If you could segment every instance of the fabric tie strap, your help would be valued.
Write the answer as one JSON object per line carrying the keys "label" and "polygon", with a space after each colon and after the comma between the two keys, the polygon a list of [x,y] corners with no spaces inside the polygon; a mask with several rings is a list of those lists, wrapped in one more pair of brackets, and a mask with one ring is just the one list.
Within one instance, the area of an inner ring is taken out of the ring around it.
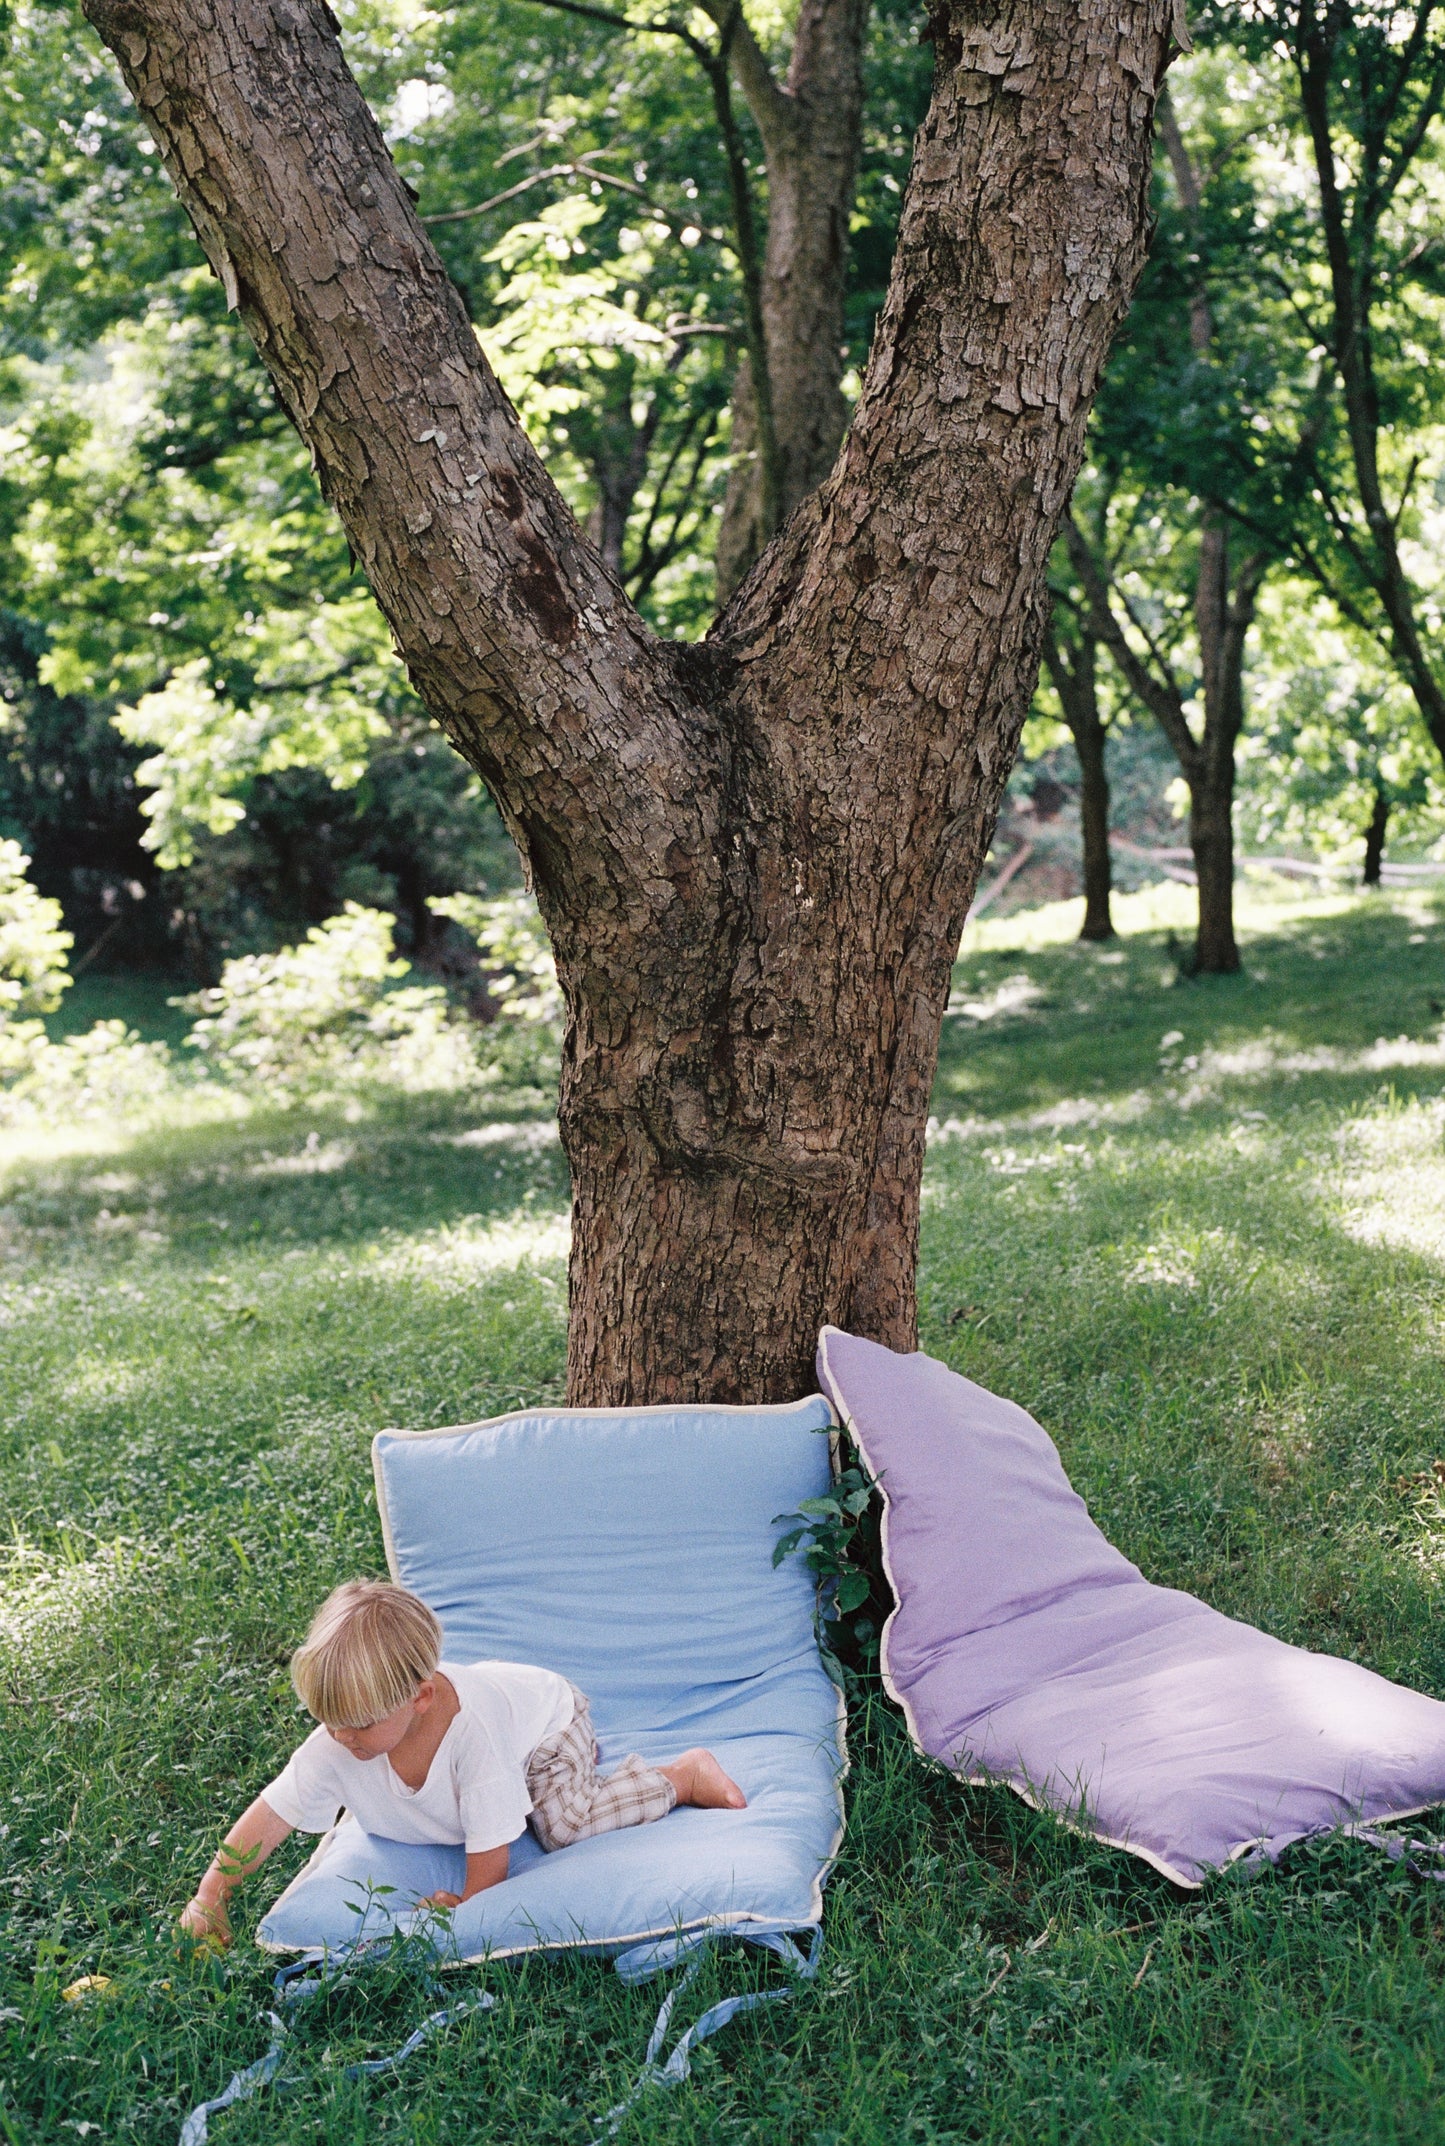
{"label": "fabric tie strap", "polygon": [[1445,1883],[1445,1869],[1425,1867],[1423,1859],[1434,1859],[1437,1863],[1445,1860],[1445,1842],[1414,1839],[1381,1831],[1373,1828],[1352,1829],[1354,1836],[1381,1851],[1392,1861],[1403,1862],[1407,1870],[1416,1878]]}
{"label": "fabric tie strap", "polygon": [[[627,2114],[650,2088],[674,2086],[689,2077],[692,2051],[742,2013],[791,1996],[796,1985],[816,1977],[822,1950],[822,1927],[813,1927],[806,1955],[785,1930],[727,1931],[725,1936],[776,1954],[794,1979],[790,1987],[737,1995],[715,2003],[680,2037],[668,2058],[659,2062],[676,2003],[697,1977],[706,1952],[719,1933],[706,1930],[632,1949],[614,1962],[620,1976],[628,1984],[649,1980],[686,1959],[684,1973],[660,2007],[637,2082],[625,2099],[606,2112],[592,2146],[615,2137]],[[221,2094],[197,2106],[185,2120],[177,2146],[206,2146],[210,2118],[277,2080],[288,2053],[287,2046],[295,2018],[316,1996],[354,1984],[361,1966],[388,1956],[396,1941],[388,1939],[362,1941],[326,1959],[301,1961],[278,1972],[274,1982],[275,2007],[268,2014],[273,2036],[266,2054],[233,2075]],[[428,2040],[466,2015],[491,2009],[496,2001],[489,1992],[475,1992],[452,2003],[442,2002],[392,2054],[346,2065],[342,2077],[353,2078],[394,2071]],[[422,1987],[432,1997],[444,1997],[443,1987],[433,1972],[422,1976]]]}
{"label": "fabric tie strap", "polygon": [[685,1972],[661,2005],[647,2048],[641,2072],[628,2095],[606,2112],[590,2146],[601,2146],[616,2136],[628,2114],[651,2088],[676,2086],[690,2075],[692,2050],[743,2013],[768,2003],[790,1999],[798,1983],[814,1980],[819,1969],[823,1942],[821,1926],[812,1927],[808,1952],[804,1955],[787,1932],[731,1930],[726,1936],[777,1954],[794,1979],[793,1986],[727,1997],[711,2007],[680,2037],[666,2061],[659,2061],[676,2003],[696,1978],[715,1932],[704,1931],[674,1942],[670,1957],[659,1947],[639,1948],[639,1952],[620,1955],[615,1966],[625,1982],[641,1981],[666,1970],[677,1958],[688,1957]]}
{"label": "fabric tie strap", "polygon": [[[319,1973],[307,1972],[319,1963],[305,1960],[278,1971],[272,1987],[277,2007],[268,2013],[273,2039],[265,2055],[234,2075],[220,2095],[197,2106],[186,2119],[179,2134],[178,2146],[206,2146],[210,2117],[239,2102],[250,2098],[275,2078],[285,2062],[292,2024],[302,2009],[321,1993],[336,1990],[357,1981],[356,1968],[366,1960],[379,1958],[392,1950],[392,1940],[365,1941],[333,1956],[339,1964],[334,1969],[323,1959]],[[395,2070],[426,2041],[464,2016],[492,2008],[496,1999],[487,1992],[474,1992],[453,2003],[442,2002],[391,2055],[347,2064],[342,2075],[348,2079]],[[428,1995],[444,1998],[443,1987],[434,1975],[426,1974],[422,1984]]]}

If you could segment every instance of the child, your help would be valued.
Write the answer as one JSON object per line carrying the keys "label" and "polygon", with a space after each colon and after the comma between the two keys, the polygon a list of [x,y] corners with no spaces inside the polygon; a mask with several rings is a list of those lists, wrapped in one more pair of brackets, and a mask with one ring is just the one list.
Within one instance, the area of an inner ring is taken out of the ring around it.
{"label": "child", "polygon": [[544,1850],[555,1850],[587,1836],[661,1818],[677,1804],[741,1810],[747,1800],[711,1753],[697,1748],[658,1768],[630,1755],[609,1775],[600,1777],[587,1697],[563,1677],[545,1669],[498,1661],[462,1665],[440,1662],[441,1627],[418,1596],[386,1582],[359,1580],[336,1588],[319,1610],[291,1666],[293,1686],[319,1725],[231,1829],[180,1919],[192,1936],[229,1944],[228,1895],[295,1829],[324,1833],[344,1805],[367,1832],[403,1842],[460,1843],[467,1852],[462,1894],[437,1892],[432,1903],[450,1908],[507,1878],[510,1846],[529,1820]]}

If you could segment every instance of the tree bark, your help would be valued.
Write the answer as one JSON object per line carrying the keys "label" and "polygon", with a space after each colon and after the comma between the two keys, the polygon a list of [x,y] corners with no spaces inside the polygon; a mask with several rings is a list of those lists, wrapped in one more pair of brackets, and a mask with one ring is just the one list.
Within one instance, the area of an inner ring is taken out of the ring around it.
{"label": "tree bark", "polygon": [[[869,0],[802,0],[785,85],[777,83],[745,22],[739,21],[733,35],[734,70],[762,138],[767,172],[768,226],[759,293],[776,445],[775,500],[768,500],[760,455],[753,369],[746,359],[739,368],[733,394],[732,464],[717,543],[716,570],[719,603],[727,602],[784,518],[830,473],[848,413],[841,389],[849,228],[860,148],[863,105],[862,56]],[[732,11],[721,0],[708,9],[721,24]]]}
{"label": "tree bark", "polygon": [[342,57],[322,0],[84,0],[117,55],[206,248],[274,376],[430,711],[485,780],[517,841],[552,937],[567,1012],[559,1119],[575,1188],[568,1393],[579,1403],[783,1397],[808,1388],[817,1326],[831,1319],[904,1349],[914,1344],[916,1238],[926,1115],[953,958],[1037,673],[1047,557],[1081,459],[1088,406],[1144,254],[1153,98],[1166,60],[1173,0],[1016,0],[956,7],[936,21],[937,83],[904,208],[895,265],[858,411],[833,476],[788,522],[701,649],[654,638],[577,528],[497,387]]}
{"label": "tree bark", "polygon": [[1365,887],[1377,887],[1381,884],[1384,853],[1390,812],[1390,801],[1384,790],[1377,786],[1375,790],[1371,818],[1366,834],[1366,844],[1361,884]]}
{"label": "tree bark", "polygon": [[1075,746],[1081,773],[1081,825],[1085,910],[1080,939],[1100,943],[1115,936],[1111,912],[1110,795],[1106,761],[1107,727],[1100,716],[1097,685],[1098,636],[1085,625],[1074,645],[1072,662],[1052,627],[1045,642],[1045,661]]}

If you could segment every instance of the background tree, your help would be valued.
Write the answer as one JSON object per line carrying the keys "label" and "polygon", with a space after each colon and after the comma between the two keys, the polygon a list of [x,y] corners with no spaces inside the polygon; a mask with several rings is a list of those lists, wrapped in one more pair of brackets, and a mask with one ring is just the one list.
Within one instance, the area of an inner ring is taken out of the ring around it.
{"label": "background tree", "polygon": [[[463,201],[432,210],[433,187],[420,187],[429,222],[454,273],[453,227],[495,212],[533,187],[582,180],[591,194],[635,217],[647,205],[672,235],[723,272],[709,326],[724,330],[734,364],[730,471],[715,551],[718,599],[728,596],[780,521],[830,468],[847,415],[843,375],[861,360],[871,322],[849,318],[860,266],[878,276],[878,232],[886,255],[896,220],[900,162],[926,102],[927,74],[910,11],[891,0],[870,21],[869,0],[807,0],[787,37],[778,21],[764,37],[732,0],[709,6],[710,35],[688,17],[633,15],[584,0],[537,0],[559,11],[584,80],[599,50],[610,60],[605,98],[579,99],[564,50],[551,50],[548,71],[558,86],[531,142],[502,148],[501,158],[527,153],[535,168],[476,202],[476,173],[495,162],[475,135],[471,161],[442,147],[452,121],[427,129],[431,168]],[[594,467],[600,490],[621,504],[647,461],[644,420],[613,428],[614,452]],[[441,60],[443,45],[456,52],[482,9],[462,9],[436,47],[449,91],[458,71]],[[500,18],[513,31],[525,11],[509,9]],[[620,85],[616,63],[620,39],[627,59]]]}
{"label": "background tree", "polygon": [[1091,529],[1076,515],[1066,531],[1069,562],[1096,633],[1134,697],[1153,714],[1175,753],[1189,796],[1189,837],[1200,894],[1193,967],[1201,973],[1229,973],[1240,966],[1233,921],[1235,753],[1245,718],[1249,636],[1267,574],[1288,558],[1322,417],[1319,367],[1302,341],[1271,270],[1295,237],[1296,212],[1288,196],[1271,201],[1262,191],[1256,144],[1261,137],[1288,138],[1289,118],[1274,74],[1242,67],[1228,51],[1200,59],[1191,74],[1189,108],[1183,118],[1162,99],[1159,126],[1160,223],[1150,267],[1098,407],[1091,444],[1090,483],[1108,498],[1105,518]]}
{"label": "background tree", "polygon": [[[1440,0],[1418,0],[1406,8],[1339,0],[1259,0],[1227,33],[1257,47],[1260,33],[1292,63],[1317,189],[1319,246],[1327,272],[1328,303],[1320,333],[1331,354],[1342,419],[1336,452],[1316,457],[1314,495],[1324,527],[1311,554],[1344,615],[1379,631],[1392,651],[1436,746],[1445,755],[1445,657],[1427,600],[1409,556],[1419,532],[1417,489],[1426,457],[1413,449],[1412,435],[1442,412],[1435,349],[1445,252],[1438,230],[1440,183],[1438,118],[1445,98],[1445,9]],[[1353,479],[1353,496],[1339,483],[1344,455]],[[1434,561],[1420,561],[1432,580]]]}

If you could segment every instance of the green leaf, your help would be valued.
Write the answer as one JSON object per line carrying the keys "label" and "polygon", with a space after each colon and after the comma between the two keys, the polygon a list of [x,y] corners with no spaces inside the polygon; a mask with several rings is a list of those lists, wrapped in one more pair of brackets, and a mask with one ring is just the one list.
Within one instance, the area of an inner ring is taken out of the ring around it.
{"label": "green leaf", "polygon": [[835,1599],[839,1612],[845,1614],[859,1607],[867,1600],[870,1590],[869,1578],[861,1572],[854,1570],[846,1574],[840,1582]]}

